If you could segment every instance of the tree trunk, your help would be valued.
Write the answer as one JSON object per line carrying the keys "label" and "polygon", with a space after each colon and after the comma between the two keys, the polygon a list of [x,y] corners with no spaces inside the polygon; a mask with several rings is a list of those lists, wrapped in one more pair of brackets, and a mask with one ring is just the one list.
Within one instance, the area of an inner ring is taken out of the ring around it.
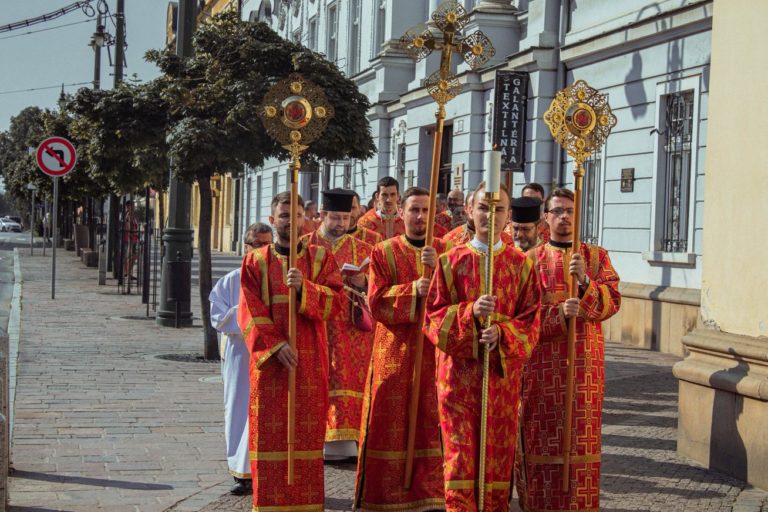
{"label": "tree trunk", "polygon": [[219,359],[217,333],[211,324],[210,315],[209,295],[212,288],[211,265],[211,231],[212,209],[212,198],[210,178],[198,179],[200,198],[200,206],[198,222],[198,233],[199,283],[200,302],[204,336],[204,359]]}

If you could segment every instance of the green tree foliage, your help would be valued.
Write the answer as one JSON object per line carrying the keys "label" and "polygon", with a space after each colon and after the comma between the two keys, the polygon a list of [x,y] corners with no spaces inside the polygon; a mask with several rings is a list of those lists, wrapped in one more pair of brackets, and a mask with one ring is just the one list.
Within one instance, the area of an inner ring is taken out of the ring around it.
{"label": "green tree foliage", "polygon": [[205,334],[205,357],[214,357],[216,353],[216,335],[210,324],[208,298],[211,287],[210,254],[210,238],[212,201],[210,179],[214,174],[239,173],[243,165],[260,166],[269,158],[287,159],[287,152],[266,134],[259,116],[264,96],[270,87],[295,71],[325,89],[326,96],[336,111],[324,133],[308,150],[305,158],[333,160],[351,158],[368,159],[375,151],[366,115],[370,105],[366,97],[331,63],[318,54],[281,38],[265,24],[242,21],[233,11],[209,19],[198,27],[193,40],[194,56],[182,60],[172,52],[150,51],[146,60],[156,63],[165,75],[156,81],[168,106],[169,123],[168,142],[176,176],[181,180],[198,183],[201,203],[198,235],[200,263],[199,289]]}

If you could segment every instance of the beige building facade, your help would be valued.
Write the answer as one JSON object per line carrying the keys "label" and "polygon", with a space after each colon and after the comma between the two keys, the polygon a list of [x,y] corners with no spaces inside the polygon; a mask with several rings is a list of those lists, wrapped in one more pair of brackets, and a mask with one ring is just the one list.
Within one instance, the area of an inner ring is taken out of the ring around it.
{"label": "beige building facade", "polygon": [[682,340],[688,356],[673,369],[680,384],[678,451],[684,456],[768,490],[768,299],[765,294],[768,287],[768,271],[765,264],[768,241],[761,229],[768,216],[768,174],[765,168],[765,137],[768,132],[768,106],[764,94],[768,78],[768,33],[762,20],[768,19],[768,3],[749,0],[715,1],[712,40],[711,87],[705,201],[704,260],[700,298],[701,324]]}

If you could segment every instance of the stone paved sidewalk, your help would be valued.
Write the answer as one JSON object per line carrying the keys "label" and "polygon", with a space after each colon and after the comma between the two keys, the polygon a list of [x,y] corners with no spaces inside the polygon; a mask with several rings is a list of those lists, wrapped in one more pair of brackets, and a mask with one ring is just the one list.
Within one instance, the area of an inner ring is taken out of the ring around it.
{"label": "stone paved sidewalk", "polygon": [[16,470],[10,482],[11,511],[67,510],[72,511],[161,511],[202,490],[229,479],[224,458],[222,391],[217,363],[183,363],[156,359],[157,354],[200,352],[203,344],[200,328],[177,329],[157,327],[153,321],[123,318],[143,315],[145,310],[138,297],[117,295],[115,286],[98,286],[96,270],[86,268],[68,252],[61,251],[57,264],[57,300],[50,300],[50,257],[22,255],[22,315],[12,459]]}

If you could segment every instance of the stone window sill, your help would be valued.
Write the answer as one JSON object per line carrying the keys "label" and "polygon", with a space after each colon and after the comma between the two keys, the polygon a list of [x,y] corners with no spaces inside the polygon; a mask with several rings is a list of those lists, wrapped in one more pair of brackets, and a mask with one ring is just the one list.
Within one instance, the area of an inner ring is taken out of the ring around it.
{"label": "stone window sill", "polygon": [[695,267],[696,261],[696,254],[692,253],[679,253],[655,251],[647,251],[642,254],[642,258],[650,264],[653,265],[667,265],[678,266]]}

